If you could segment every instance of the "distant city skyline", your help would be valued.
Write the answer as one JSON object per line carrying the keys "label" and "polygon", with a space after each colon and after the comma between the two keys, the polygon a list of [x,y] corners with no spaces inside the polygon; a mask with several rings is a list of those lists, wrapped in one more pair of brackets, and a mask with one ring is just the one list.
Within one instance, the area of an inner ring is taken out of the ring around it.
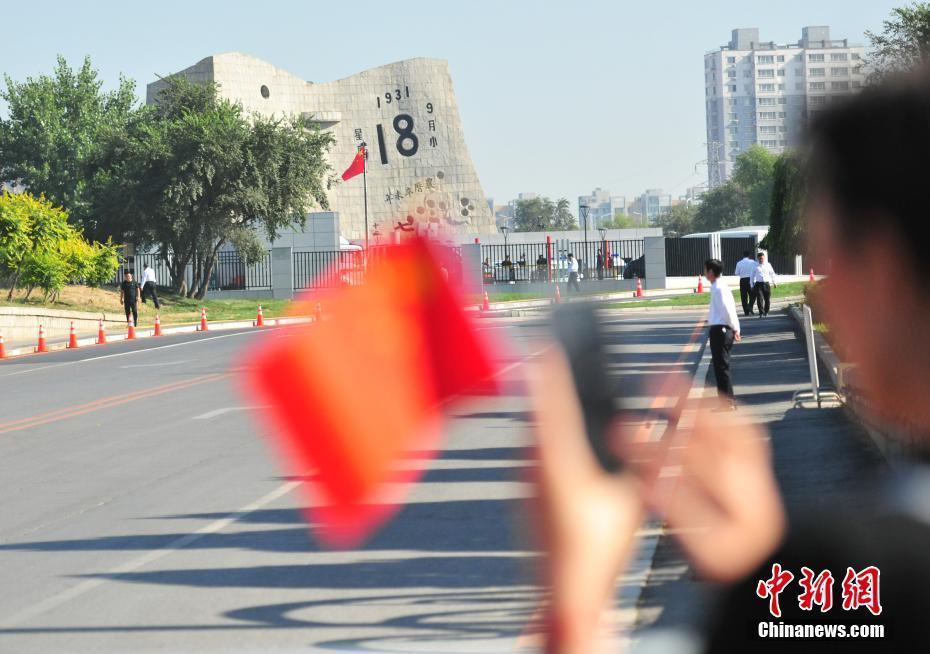
{"label": "distant city skyline", "polygon": [[707,179],[706,168],[697,164],[707,158],[703,56],[727,43],[734,28],[757,27],[767,40],[794,42],[802,25],[830,25],[835,35],[865,44],[864,30],[878,30],[892,8],[907,3],[903,0],[876,0],[865,3],[831,0],[815,3],[787,0],[764,6],[740,6],[714,1],[694,4],[586,2],[544,5],[533,2],[476,2],[448,7],[415,0],[400,6],[367,0],[319,6],[295,2],[181,2],[170,0],[155,5],[118,3],[114,1],[61,3],[38,0],[16,9],[16,23],[26,25],[34,18],[37,29],[7,29],[0,44],[0,71],[19,81],[52,71],[59,52],[75,67],[89,54],[107,89],[114,87],[121,73],[136,81],[140,101],[148,82],[213,54],[238,51],[268,60],[304,79],[326,81],[406,58],[422,56],[448,59],[467,144],[486,195],[504,203],[528,190],[554,199],[566,197],[577,212],[577,198],[598,187],[631,199],[657,187],[675,199]]}

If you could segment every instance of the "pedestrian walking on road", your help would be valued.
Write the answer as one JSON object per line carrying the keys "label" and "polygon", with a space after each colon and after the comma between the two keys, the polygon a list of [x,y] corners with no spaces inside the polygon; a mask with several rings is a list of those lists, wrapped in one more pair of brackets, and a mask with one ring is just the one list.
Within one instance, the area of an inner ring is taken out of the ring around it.
{"label": "pedestrian walking on road", "polygon": [[755,299],[752,293],[752,276],[758,263],[749,255],[751,254],[748,250],[743,252],[743,258],[736,264],[735,273],[739,278],[741,303],[745,316],[753,315],[753,307]]}
{"label": "pedestrian walking on road", "polygon": [[575,292],[580,293],[580,288],[578,280],[579,278],[579,265],[577,259],[575,259],[572,253],[569,253],[567,261],[569,274],[568,279],[568,289],[570,290],[574,289]]}
{"label": "pedestrian walking on road", "polygon": [[721,409],[735,409],[734,395],[730,371],[730,351],[734,343],[740,341],[740,326],[732,293],[721,277],[723,269],[722,261],[715,259],[708,259],[705,263],[705,275],[711,283],[711,300],[708,321],[711,352]]}
{"label": "pedestrian walking on road", "polygon": [[144,268],[140,282],[141,286],[141,299],[144,304],[147,296],[151,298],[157,311],[160,309],[160,303],[157,294],[157,290],[156,277],[154,271],[150,265],[146,264]]}
{"label": "pedestrian walking on road", "polygon": [[131,313],[133,320],[133,324],[138,326],[138,301],[141,296],[139,283],[134,280],[131,272],[127,271],[124,274],[124,280],[120,285],[120,301],[124,307],[127,323]]}
{"label": "pedestrian walking on road", "polygon": [[761,252],[758,255],[758,262],[753,269],[752,278],[752,295],[754,300],[758,302],[759,317],[768,316],[770,305],[771,288],[777,286],[775,282],[775,273],[770,263],[767,262],[765,253]]}

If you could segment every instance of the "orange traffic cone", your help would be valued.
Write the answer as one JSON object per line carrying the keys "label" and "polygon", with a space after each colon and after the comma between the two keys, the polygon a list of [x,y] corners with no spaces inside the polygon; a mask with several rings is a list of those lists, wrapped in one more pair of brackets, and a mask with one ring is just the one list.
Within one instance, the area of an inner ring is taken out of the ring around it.
{"label": "orange traffic cone", "polygon": [[811,266],[810,271],[809,280],[810,282],[814,282],[816,281],[814,273],[814,270]]}
{"label": "orange traffic cone", "polygon": [[256,319],[253,326],[260,327],[264,326],[262,305],[259,305]]}
{"label": "orange traffic cone", "polygon": [[2,332],[0,332],[0,359],[2,359],[6,357],[4,341],[3,340]]}
{"label": "orange traffic cone", "polygon": [[323,316],[322,311],[322,307],[320,302],[316,302],[315,315],[315,320],[317,321],[321,321]]}
{"label": "orange traffic cone", "polygon": [[135,327],[134,322],[131,315],[128,319],[128,327],[126,339],[129,340],[136,339]]}
{"label": "orange traffic cone", "polygon": [[162,336],[162,331],[160,323],[160,318],[159,314],[156,314],[154,325],[154,331],[153,336]]}
{"label": "orange traffic cone", "polygon": [[702,276],[698,276],[698,282],[697,286],[696,293],[703,293],[704,289],[703,288],[703,280]]}
{"label": "orange traffic cone", "polygon": [[641,280],[638,276],[636,279],[636,288],[635,297],[643,297],[644,294],[643,291]]}
{"label": "orange traffic cone", "polygon": [[78,348],[78,344],[75,330],[73,320],[70,324],[69,340],[67,346],[68,349],[74,349]]}
{"label": "orange traffic cone", "polygon": [[561,300],[560,289],[558,284],[555,285],[554,303],[556,304],[560,304]]}
{"label": "orange traffic cone", "polygon": [[490,310],[489,302],[489,298],[487,292],[485,291],[483,296],[483,300],[481,308],[481,310],[486,312]]}
{"label": "orange traffic cone", "polygon": [[106,335],[105,330],[104,323],[102,319],[99,320],[97,343],[98,345],[102,344],[106,344]]}
{"label": "orange traffic cone", "polygon": [[206,311],[205,307],[202,307],[200,324],[198,330],[199,331],[207,331],[208,329],[207,322]]}
{"label": "orange traffic cone", "polygon": [[37,346],[35,350],[36,353],[48,352],[45,335],[44,329],[41,323],[39,327],[38,341]]}

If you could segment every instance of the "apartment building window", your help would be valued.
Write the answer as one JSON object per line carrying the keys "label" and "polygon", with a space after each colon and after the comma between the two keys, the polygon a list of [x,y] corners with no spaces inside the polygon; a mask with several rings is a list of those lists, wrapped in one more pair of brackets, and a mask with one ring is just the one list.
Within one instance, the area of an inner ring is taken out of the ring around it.
{"label": "apartment building window", "polygon": [[860,60],[861,58],[859,54],[857,53],[852,53],[851,58],[853,60]]}
{"label": "apartment building window", "polygon": [[774,57],[770,55],[757,56],[757,64],[770,64],[774,63]]}
{"label": "apartment building window", "polygon": [[861,82],[859,81],[852,81],[852,83],[851,84],[853,89],[860,89],[861,87]]}
{"label": "apartment building window", "polygon": [[779,91],[785,91],[785,84],[781,83],[777,85],[778,92]]}
{"label": "apartment building window", "polygon": [[784,97],[780,97],[779,99],[778,97],[778,104],[782,105],[786,104],[786,100],[788,100]]}
{"label": "apartment building window", "polygon": [[823,62],[826,60],[824,54],[808,54],[808,61],[816,63]]}
{"label": "apartment building window", "polygon": [[782,63],[785,61],[785,56],[783,55],[778,55],[777,58],[777,62]]}
{"label": "apartment building window", "polygon": [[825,68],[810,68],[809,71],[809,77],[825,77]]}
{"label": "apartment building window", "polygon": [[730,121],[734,121],[738,120],[738,114],[734,112],[732,112],[728,114],[728,118]]}
{"label": "apartment building window", "polygon": [[770,98],[759,98],[758,101],[759,106],[775,106],[777,99],[769,97]]}
{"label": "apartment building window", "polygon": [[809,98],[809,104],[812,106],[821,106],[826,104],[826,96],[815,96]]}
{"label": "apartment building window", "polygon": [[849,67],[832,67],[831,70],[831,75],[835,77],[838,76],[847,76],[849,73]]}
{"label": "apartment building window", "polygon": [[856,66],[852,68],[852,73],[855,74],[861,74],[862,72],[862,67],[860,66]]}
{"label": "apartment building window", "polygon": [[728,85],[728,90],[733,93],[737,92],[737,86],[735,85],[730,85],[729,87]]}
{"label": "apartment building window", "polygon": [[728,79],[735,79],[736,77],[736,71],[732,70],[727,71],[727,73]]}
{"label": "apartment building window", "polygon": [[809,90],[814,91],[824,91],[826,88],[826,82],[811,82],[809,85]]}
{"label": "apartment building window", "polygon": [[761,145],[766,148],[770,148],[773,149],[778,147],[778,141],[776,140],[762,140]]}
{"label": "apartment building window", "polygon": [[831,56],[831,61],[835,62],[840,61],[846,61],[847,59],[847,54],[845,53],[832,53]]}
{"label": "apartment building window", "polygon": [[786,146],[788,141],[783,139],[779,141],[779,145],[782,147]]}
{"label": "apartment building window", "polygon": [[835,91],[845,91],[849,90],[849,82],[845,81],[840,82],[831,82],[831,89]]}
{"label": "apartment building window", "polygon": [[778,118],[781,119],[785,119],[786,117],[786,112],[782,111],[783,112],[778,112]]}
{"label": "apartment building window", "polygon": [[779,69],[777,74],[779,75],[777,76],[784,77],[785,75],[785,70],[783,69]]}
{"label": "apartment building window", "polygon": [[759,120],[776,120],[776,112],[759,112]]}
{"label": "apartment building window", "polygon": [[758,69],[757,72],[757,76],[764,79],[767,78],[775,78],[775,73],[774,69]]}
{"label": "apartment building window", "polygon": [[734,57],[727,57],[727,63],[730,64],[735,64],[736,62],[736,58]]}
{"label": "apartment building window", "polygon": [[730,98],[728,101],[729,106],[733,107],[738,105],[738,98]]}
{"label": "apartment building window", "polygon": [[775,84],[768,84],[759,84],[757,89],[761,92],[775,92]]}
{"label": "apartment building window", "polygon": [[772,135],[777,134],[777,127],[773,125],[771,126],[762,126],[759,128],[761,134]]}
{"label": "apartment building window", "polygon": [[788,127],[784,125],[780,126],[779,127],[779,132],[784,133],[785,133],[788,131]]}

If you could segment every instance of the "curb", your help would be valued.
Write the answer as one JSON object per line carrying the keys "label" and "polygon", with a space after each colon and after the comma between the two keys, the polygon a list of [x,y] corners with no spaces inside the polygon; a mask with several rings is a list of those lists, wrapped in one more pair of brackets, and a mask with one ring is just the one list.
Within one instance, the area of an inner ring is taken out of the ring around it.
{"label": "curb", "polygon": [[[486,311],[477,311],[478,318],[504,318],[537,316],[545,314],[553,305],[551,301],[538,307],[493,309]],[[629,313],[652,312],[701,311],[707,310],[707,305],[688,305],[686,306],[642,307],[611,307],[609,311]],[[771,309],[780,309],[788,307],[802,298],[802,296],[790,296],[771,303]]]}
{"label": "curb", "polygon": [[[248,320],[208,323],[208,331],[223,331],[237,329],[252,328],[259,330],[268,327],[273,327],[314,322],[314,317],[296,317],[274,318],[265,319],[263,327],[256,327],[253,320]],[[162,327],[162,336],[168,335],[199,332],[199,322],[179,325]],[[35,345],[17,348],[7,349],[5,359],[26,356],[41,353],[35,352]],[[78,348],[98,345],[96,336],[77,339]],[[154,338],[154,328],[137,329],[135,339]],[[68,349],[66,341],[47,344],[48,352],[59,351]],[[127,340],[126,334],[107,335],[107,341],[103,345]]]}

